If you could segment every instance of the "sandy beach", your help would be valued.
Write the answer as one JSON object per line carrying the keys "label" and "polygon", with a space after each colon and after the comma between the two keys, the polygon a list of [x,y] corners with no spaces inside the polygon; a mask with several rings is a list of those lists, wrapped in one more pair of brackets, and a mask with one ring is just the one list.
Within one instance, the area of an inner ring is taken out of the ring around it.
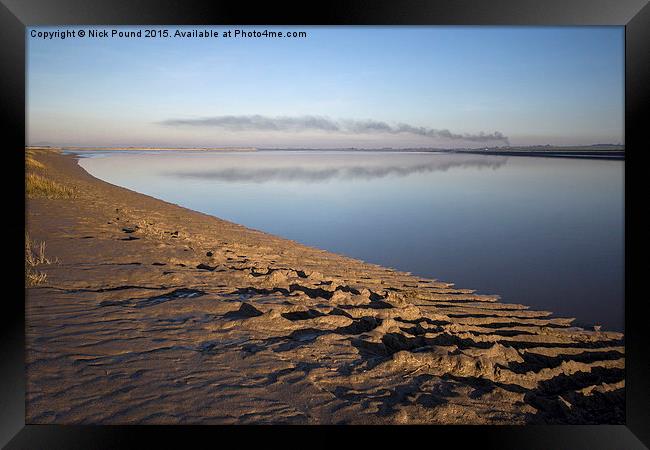
{"label": "sandy beach", "polygon": [[52,181],[67,194],[50,198],[35,191],[27,197],[26,217],[34,280],[26,290],[26,422],[68,424],[342,424],[458,424],[625,423],[624,334],[572,326],[572,318],[559,318],[546,311],[537,311],[443,281],[428,279],[316,249],[229,222],[103,182],[83,171],[75,157],[50,149],[30,149],[28,171]]}

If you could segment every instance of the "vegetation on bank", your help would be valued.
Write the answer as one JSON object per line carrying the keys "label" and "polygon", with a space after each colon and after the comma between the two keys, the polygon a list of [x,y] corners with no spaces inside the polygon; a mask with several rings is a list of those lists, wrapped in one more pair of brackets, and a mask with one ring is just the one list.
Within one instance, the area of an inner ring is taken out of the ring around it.
{"label": "vegetation on bank", "polygon": [[27,287],[35,286],[44,282],[48,275],[36,269],[38,266],[51,264],[57,261],[51,261],[46,255],[45,250],[46,246],[44,241],[38,242],[31,240],[27,232],[25,235],[25,282]]}
{"label": "vegetation on bank", "polygon": [[26,170],[26,193],[28,198],[46,198],[50,199],[59,198],[74,198],[76,193],[73,188],[53,180],[47,176],[46,166],[35,158],[36,150],[27,150],[25,162]]}
{"label": "vegetation on bank", "polygon": [[38,161],[28,154],[26,157],[25,163],[27,171],[34,170],[44,170],[45,168],[44,164]]}
{"label": "vegetation on bank", "polygon": [[70,187],[54,181],[41,175],[32,173],[28,173],[26,176],[26,190],[28,198],[46,198],[50,199],[57,198],[75,198],[75,190]]}
{"label": "vegetation on bank", "polygon": [[[47,176],[46,165],[37,159],[38,150],[26,149],[25,164],[26,172],[25,183],[26,193],[28,198],[71,198],[75,197],[75,190],[70,187],[51,179]],[[37,269],[39,266],[48,265],[58,262],[47,257],[45,251],[46,245],[44,241],[38,242],[31,240],[27,232],[25,235],[25,285],[28,287],[36,286],[43,283],[47,278],[47,274]]]}

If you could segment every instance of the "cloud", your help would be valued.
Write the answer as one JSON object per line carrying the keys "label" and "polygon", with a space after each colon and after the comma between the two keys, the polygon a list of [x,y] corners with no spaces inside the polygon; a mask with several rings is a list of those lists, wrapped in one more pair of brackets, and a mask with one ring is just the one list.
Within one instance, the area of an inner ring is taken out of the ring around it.
{"label": "cloud", "polygon": [[346,119],[334,120],[327,117],[306,115],[302,116],[282,116],[274,117],[259,115],[226,115],[192,119],[169,119],[157,123],[167,126],[178,126],[211,127],[232,131],[281,131],[290,132],[317,131],[359,135],[360,134],[405,134],[444,139],[487,143],[496,142],[509,144],[508,137],[501,132],[468,134],[453,133],[446,129],[438,129],[414,126],[404,123],[400,123],[393,125],[383,121]]}

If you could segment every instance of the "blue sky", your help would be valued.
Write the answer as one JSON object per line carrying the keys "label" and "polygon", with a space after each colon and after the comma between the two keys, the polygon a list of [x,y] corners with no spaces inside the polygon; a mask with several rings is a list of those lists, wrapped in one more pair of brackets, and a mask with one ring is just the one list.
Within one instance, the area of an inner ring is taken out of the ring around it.
{"label": "blue sky", "polygon": [[[624,31],[623,27],[255,27],[211,27],[221,32],[230,29],[289,31],[307,31],[307,38],[90,38],[44,39],[27,35],[27,97],[28,141],[29,145],[137,146],[378,147],[473,147],[491,145],[510,145],[620,143],[624,141]],[[167,27],[168,31],[202,29],[206,27]],[[41,27],[34,30],[52,31],[64,28]],[[122,27],[129,31],[150,27]],[[68,27],[75,31],[89,27]]]}

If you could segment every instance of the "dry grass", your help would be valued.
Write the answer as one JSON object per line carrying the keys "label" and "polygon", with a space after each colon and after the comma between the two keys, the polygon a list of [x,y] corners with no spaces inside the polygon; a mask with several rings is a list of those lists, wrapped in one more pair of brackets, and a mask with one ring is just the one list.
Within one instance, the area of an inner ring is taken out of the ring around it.
{"label": "dry grass", "polygon": [[47,276],[45,273],[33,270],[26,269],[25,273],[26,287],[32,287],[38,285],[42,283],[46,280]]}
{"label": "dry grass", "polygon": [[[26,193],[28,198],[75,198],[75,189],[52,180],[46,177],[46,166],[35,158],[38,152],[30,149],[26,151]],[[32,241],[26,232],[25,239],[25,282],[28,287],[37,285],[43,283],[48,275],[35,268],[41,265],[47,265],[58,262],[50,260],[46,255],[45,250],[45,242],[40,242]]]}
{"label": "dry grass", "polygon": [[35,158],[40,152],[29,148],[26,152],[25,164],[26,168],[26,191],[28,198],[75,198],[75,190],[70,187],[55,181],[47,177],[46,168],[45,164]]}
{"label": "dry grass", "polygon": [[45,170],[45,165],[41,162],[35,159],[35,157],[38,153],[37,151],[30,149],[25,150],[25,166],[27,171]]}
{"label": "dry grass", "polygon": [[44,241],[38,243],[30,239],[27,233],[25,235],[25,282],[28,287],[34,286],[43,283],[48,276],[35,268],[40,265],[48,265],[58,261],[51,261],[46,255],[45,250],[46,246]]}
{"label": "dry grass", "polygon": [[27,155],[25,161],[26,168],[29,172],[29,170],[44,170],[45,168],[44,164],[43,164],[32,157],[33,156]]}
{"label": "dry grass", "polygon": [[74,198],[76,194],[74,189],[70,187],[54,181],[42,175],[34,173],[28,173],[26,176],[26,191],[28,198],[46,198],[50,199],[57,198]]}

